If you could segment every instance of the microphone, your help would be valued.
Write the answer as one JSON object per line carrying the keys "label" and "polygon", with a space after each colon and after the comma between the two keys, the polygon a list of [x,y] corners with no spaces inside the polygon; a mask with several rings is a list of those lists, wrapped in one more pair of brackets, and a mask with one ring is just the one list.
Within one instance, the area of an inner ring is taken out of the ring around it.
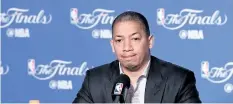
{"label": "microphone", "polygon": [[123,74],[121,74],[115,81],[112,91],[112,95],[113,103],[125,103],[125,99],[127,92],[128,88],[129,90],[130,84],[130,79],[127,75]]}

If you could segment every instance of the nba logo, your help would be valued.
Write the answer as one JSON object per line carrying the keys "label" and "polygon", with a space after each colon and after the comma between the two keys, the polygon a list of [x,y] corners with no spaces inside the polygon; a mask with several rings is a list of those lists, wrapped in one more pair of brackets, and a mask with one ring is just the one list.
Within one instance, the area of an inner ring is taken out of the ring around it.
{"label": "nba logo", "polygon": [[28,74],[35,74],[36,71],[35,66],[35,60],[33,59],[29,59],[28,62]]}
{"label": "nba logo", "polygon": [[15,33],[15,30],[11,28],[8,28],[6,33],[8,37],[13,37]]}
{"label": "nba logo", "polygon": [[70,18],[71,24],[77,24],[78,22],[78,9],[76,8],[71,8],[70,11]]}
{"label": "nba logo", "polygon": [[161,8],[157,9],[157,24],[159,25],[163,25],[165,22],[165,12],[164,8]]}
{"label": "nba logo", "polygon": [[201,75],[203,78],[207,78],[209,75],[209,62],[207,61],[202,61],[201,64]]}
{"label": "nba logo", "polygon": [[123,83],[117,83],[114,90],[114,94],[119,95],[121,94],[123,87]]}

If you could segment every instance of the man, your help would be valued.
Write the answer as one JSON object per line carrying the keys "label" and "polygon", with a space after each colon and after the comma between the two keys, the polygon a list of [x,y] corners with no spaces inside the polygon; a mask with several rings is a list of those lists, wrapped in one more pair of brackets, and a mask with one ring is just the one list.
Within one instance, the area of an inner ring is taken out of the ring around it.
{"label": "man", "polygon": [[163,61],[155,57],[150,55],[150,50],[153,45],[154,36],[150,35],[149,26],[147,21],[145,17],[139,13],[131,11],[127,11],[119,15],[114,21],[112,25],[112,30],[113,36],[111,41],[112,51],[116,54],[117,60],[110,63],[95,68],[91,70],[87,71],[83,84],[81,88],[73,102],[74,103],[112,103],[111,93],[115,79],[121,74],[125,74],[129,76],[131,85],[128,91],[129,98],[128,103],[201,103],[198,92],[195,85],[195,78],[193,72],[168,62]]}

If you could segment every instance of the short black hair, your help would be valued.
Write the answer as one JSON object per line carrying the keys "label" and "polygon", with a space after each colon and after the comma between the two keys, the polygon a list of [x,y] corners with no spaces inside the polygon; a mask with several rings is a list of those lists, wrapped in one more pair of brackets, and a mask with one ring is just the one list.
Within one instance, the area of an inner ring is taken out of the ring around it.
{"label": "short black hair", "polygon": [[145,33],[149,36],[150,36],[150,31],[148,22],[146,18],[141,14],[137,12],[133,11],[127,11],[122,13],[116,17],[112,24],[112,35],[113,33],[114,30],[113,30],[116,23],[124,21],[135,21],[140,23],[144,29]]}

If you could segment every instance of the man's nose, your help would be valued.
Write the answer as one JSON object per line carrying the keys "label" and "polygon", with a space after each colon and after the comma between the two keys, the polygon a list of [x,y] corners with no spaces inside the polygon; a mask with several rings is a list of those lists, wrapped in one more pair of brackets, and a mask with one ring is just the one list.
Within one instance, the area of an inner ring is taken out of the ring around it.
{"label": "man's nose", "polygon": [[125,40],[124,44],[123,45],[123,51],[126,52],[134,50],[133,49],[132,44],[130,40]]}

